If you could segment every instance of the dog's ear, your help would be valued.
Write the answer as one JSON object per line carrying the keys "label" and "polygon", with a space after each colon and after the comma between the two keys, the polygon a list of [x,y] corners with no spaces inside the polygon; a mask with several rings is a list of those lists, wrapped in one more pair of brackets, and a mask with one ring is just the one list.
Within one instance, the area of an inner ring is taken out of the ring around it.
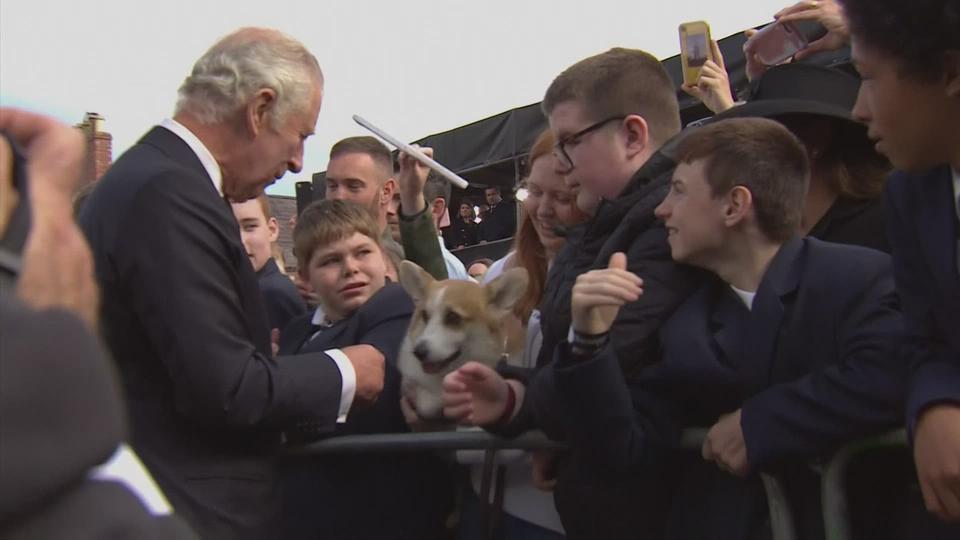
{"label": "dog's ear", "polygon": [[401,284],[406,291],[413,299],[415,303],[420,304],[425,297],[427,287],[436,280],[430,274],[414,263],[404,259],[399,266],[399,279]]}
{"label": "dog's ear", "polygon": [[525,292],[528,284],[528,275],[526,270],[522,268],[512,268],[494,279],[484,286],[485,293],[486,293],[489,307],[506,313],[510,312],[516,303]]}

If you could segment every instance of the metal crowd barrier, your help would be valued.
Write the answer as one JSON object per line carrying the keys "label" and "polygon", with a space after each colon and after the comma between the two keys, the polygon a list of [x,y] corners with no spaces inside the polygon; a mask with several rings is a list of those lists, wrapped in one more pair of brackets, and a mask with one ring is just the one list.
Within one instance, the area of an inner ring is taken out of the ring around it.
{"label": "metal crowd barrier", "polygon": [[[459,431],[413,433],[358,435],[335,437],[303,445],[293,446],[287,449],[287,455],[299,457],[324,455],[348,452],[355,453],[370,453],[445,450],[485,450],[481,481],[480,501],[488,502],[495,470],[495,455],[497,450],[517,449],[521,450],[562,449],[565,445],[550,440],[542,432],[534,431],[509,439],[478,431],[461,432]],[[797,536],[793,516],[782,484],[773,476],[761,474],[769,508],[773,540],[796,540]],[[690,450],[699,450],[707,433],[706,429],[689,429],[682,432],[681,447]],[[482,504],[481,523],[488,523],[487,504]]]}
{"label": "metal crowd barrier", "polygon": [[905,430],[899,430],[882,435],[854,442],[844,447],[834,454],[823,473],[821,479],[821,498],[826,540],[848,540],[852,538],[849,513],[848,502],[846,495],[846,478],[848,467],[854,460],[863,454],[878,449],[893,447],[904,447],[908,444]]}

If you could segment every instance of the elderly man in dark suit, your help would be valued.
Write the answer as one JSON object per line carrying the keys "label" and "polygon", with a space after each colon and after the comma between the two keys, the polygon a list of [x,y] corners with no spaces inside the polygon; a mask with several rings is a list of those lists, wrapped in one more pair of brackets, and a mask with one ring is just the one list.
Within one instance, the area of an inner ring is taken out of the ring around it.
{"label": "elderly man in dark suit", "polygon": [[276,457],[284,427],[298,425],[317,431],[328,431],[354,406],[376,400],[383,383],[383,359],[374,353],[335,359],[323,354],[273,358],[267,319],[254,273],[228,202],[250,200],[287,171],[301,170],[304,140],[313,133],[323,96],[323,77],[316,59],[302,44],[274,30],[246,28],[223,38],[199,59],[181,87],[174,117],[153,128],[112,166],[89,199],[79,219],[91,245],[102,293],[102,331],[121,373],[129,403],[133,445],[175,508],[204,538],[257,539],[275,536],[280,498],[275,482]]}
{"label": "elderly man in dark suit", "polygon": [[907,428],[912,438],[917,474],[927,509],[947,521],[960,522],[960,317],[960,103],[960,4],[954,1],[931,1],[909,4],[893,1],[840,0],[849,21],[853,59],[864,79],[853,115],[868,125],[869,134],[898,170],[889,178],[886,195],[889,234],[897,289],[902,302],[908,336],[903,359],[911,368],[911,385],[907,401]]}

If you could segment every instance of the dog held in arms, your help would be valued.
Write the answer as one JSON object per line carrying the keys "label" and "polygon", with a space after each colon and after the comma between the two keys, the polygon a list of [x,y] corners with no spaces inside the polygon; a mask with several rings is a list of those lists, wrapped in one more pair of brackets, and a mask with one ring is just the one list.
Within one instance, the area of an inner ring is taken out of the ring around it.
{"label": "dog held in arms", "polygon": [[403,395],[410,396],[420,418],[427,420],[442,420],[442,383],[445,376],[469,361],[475,361],[494,367],[504,355],[505,343],[502,322],[526,290],[528,279],[527,271],[519,267],[508,270],[485,285],[463,280],[450,280],[438,281],[414,263],[403,261],[398,269],[401,284],[414,301],[416,308],[398,358],[398,368],[402,376]]}

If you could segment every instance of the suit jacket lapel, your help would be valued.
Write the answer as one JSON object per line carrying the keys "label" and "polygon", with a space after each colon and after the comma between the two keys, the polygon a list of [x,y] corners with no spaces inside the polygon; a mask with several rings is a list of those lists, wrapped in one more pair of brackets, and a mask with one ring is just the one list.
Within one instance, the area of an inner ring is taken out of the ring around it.
{"label": "suit jacket lapel", "polygon": [[312,324],[310,325],[306,334],[300,347],[300,352],[321,352],[328,349],[335,348],[339,348],[343,345],[338,345],[340,338],[350,325],[351,317],[340,321],[328,328],[324,329],[312,341],[311,338],[316,331]]}
{"label": "suit jacket lapel", "polygon": [[711,312],[711,326],[713,333],[713,339],[721,354],[719,360],[729,368],[739,372],[743,353],[743,339],[747,324],[748,312],[745,306],[734,294],[726,283],[718,280],[713,297],[713,306]]}
{"label": "suit jacket lapel", "polygon": [[781,328],[785,313],[783,297],[796,290],[799,280],[799,259],[804,244],[802,240],[794,239],[783,245],[771,262],[762,280],[755,297],[746,331],[741,372],[749,395],[754,394],[769,385]]}

